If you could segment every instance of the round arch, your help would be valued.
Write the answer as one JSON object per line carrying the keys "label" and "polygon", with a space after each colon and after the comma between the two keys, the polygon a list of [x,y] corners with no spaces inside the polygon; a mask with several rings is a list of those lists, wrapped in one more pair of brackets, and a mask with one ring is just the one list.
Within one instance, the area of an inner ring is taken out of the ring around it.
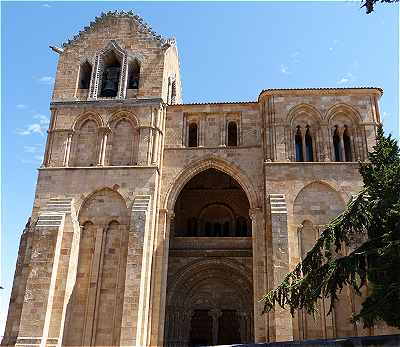
{"label": "round arch", "polygon": [[316,125],[317,124],[322,120],[322,117],[320,113],[316,108],[311,105],[305,103],[301,103],[291,108],[288,113],[287,119],[290,126],[293,126],[293,123],[295,119],[303,114],[305,114],[315,121]]}
{"label": "round arch", "polygon": [[82,125],[88,120],[93,120],[96,124],[98,128],[103,127],[104,127],[104,123],[102,118],[99,113],[90,112],[86,112],[84,113],[79,115],[75,120],[72,126],[72,130],[75,131],[79,130]]}
{"label": "round arch", "polygon": [[183,168],[169,188],[164,198],[164,202],[162,205],[167,211],[173,211],[179,194],[188,182],[199,173],[208,169],[216,169],[230,176],[237,181],[239,185],[243,188],[249,202],[250,209],[254,209],[259,207],[259,198],[255,190],[248,177],[235,165],[219,158],[212,157],[199,160]]}
{"label": "round arch", "polygon": [[107,125],[110,129],[117,124],[120,120],[125,119],[129,122],[130,122],[133,128],[134,129],[138,129],[140,126],[137,116],[133,113],[129,111],[125,110],[120,110],[112,114],[107,123]]}
{"label": "round arch", "polygon": [[[341,211],[347,205],[341,194],[339,190],[334,187],[330,184],[324,181],[319,180],[310,182],[304,186],[294,194],[295,197],[292,204],[292,214],[294,217],[296,224],[301,224],[305,220],[310,220],[314,224],[322,224],[317,222],[316,218],[319,219],[318,215],[314,215],[314,211],[309,211],[310,209],[308,207],[304,207],[303,213],[300,213],[300,211],[296,211],[296,207],[302,206],[301,200],[305,194],[312,194],[312,189],[316,186],[320,186],[320,188],[315,190],[321,193],[321,187],[323,187],[325,191],[331,193],[335,198],[337,203],[336,205],[337,209],[340,206]],[[307,212],[312,213],[310,214],[303,215]],[[311,205],[313,201],[311,199],[310,203]],[[329,205],[333,205],[332,201]]]}
{"label": "round arch", "polygon": [[119,197],[123,202],[126,208],[129,209],[129,197],[124,194],[114,189],[107,187],[102,187],[97,189],[96,189],[90,193],[76,201],[75,205],[76,207],[76,216],[78,216],[78,220],[82,209],[88,201],[90,201],[95,195],[100,193],[103,192],[107,192],[117,194]]}
{"label": "round arch", "polygon": [[345,114],[353,123],[353,125],[356,125],[362,122],[362,119],[360,114],[353,106],[343,103],[338,103],[329,108],[326,113],[324,118],[328,123],[330,126],[334,117],[339,114]]}

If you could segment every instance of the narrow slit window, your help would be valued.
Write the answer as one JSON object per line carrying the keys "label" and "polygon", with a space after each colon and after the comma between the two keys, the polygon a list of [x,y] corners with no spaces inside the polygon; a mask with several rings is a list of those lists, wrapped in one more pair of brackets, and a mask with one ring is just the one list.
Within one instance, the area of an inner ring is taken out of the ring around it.
{"label": "narrow slit window", "polygon": [[345,130],[343,134],[343,140],[345,156],[345,161],[347,162],[351,162],[352,160],[352,159],[351,140],[347,126],[345,126]]}
{"label": "narrow slit window", "polygon": [[337,126],[335,126],[335,129],[333,137],[333,141],[334,151],[335,161],[338,162],[342,161],[341,158],[340,140],[339,131]]}
{"label": "narrow slit window", "polygon": [[92,65],[88,62],[87,61],[82,64],[81,64],[79,72],[79,89],[89,89],[92,71]]}
{"label": "narrow slit window", "polygon": [[238,138],[237,123],[235,122],[229,122],[228,125],[228,146],[237,146],[238,142]]}
{"label": "narrow slit window", "polygon": [[306,155],[306,161],[310,162],[314,161],[313,154],[313,143],[311,135],[309,126],[307,126],[307,128],[305,136]]}
{"label": "narrow slit window", "polygon": [[128,71],[128,89],[139,89],[140,71],[140,66],[137,60],[135,59],[134,61],[129,64]]}
{"label": "narrow slit window", "polygon": [[296,161],[299,162],[303,162],[304,160],[303,155],[303,151],[302,136],[300,126],[297,126],[297,130],[295,136],[295,153]]}
{"label": "narrow slit window", "polygon": [[190,123],[189,126],[188,146],[191,147],[197,147],[198,145],[198,128],[196,123]]}

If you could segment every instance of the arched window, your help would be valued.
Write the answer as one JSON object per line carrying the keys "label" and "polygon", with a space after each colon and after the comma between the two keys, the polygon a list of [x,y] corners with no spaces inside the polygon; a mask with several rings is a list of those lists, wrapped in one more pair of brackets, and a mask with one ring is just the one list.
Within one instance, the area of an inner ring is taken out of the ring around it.
{"label": "arched window", "polygon": [[135,59],[129,64],[128,71],[128,89],[137,89],[139,88],[140,70],[140,66],[137,60]]}
{"label": "arched window", "polygon": [[333,136],[333,141],[334,151],[335,161],[338,162],[342,161],[341,154],[340,142],[340,138],[338,126],[335,126],[335,128]]}
{"label": "arched window", "polygon": [[87,61],[82,64],[81,65],[79,71],[79,83],[78,88],[81,89],[89,89],[92,71],[92,65]]}
{"label": "arched window", "polygon": [[101,90],[100,97],[116,97],[118,93],[120,76],[121,70],[121,63],[113,51],[104,56],[104,65],[102,77]]}
{"label": "arched window", "polygon": [[295,149],[296,161],[298,162],[302,162],[304,161],[303,154],[303,150],[302,135],[301,131],[300,126],[297,126],[297,130],[295,136]]}
{"label": "arched window", "polygon": [[228,123],[228,146],[237,146],[238,144],[238,134],[237,123],[233,121],[232,121]]}
{"label": "arched window", "polygon": [[352,159],[351,140],[347,126],[345,124],[345,129],[343,135],[343,140],[345,157],[345,161],[347,162],[351,162],[352,160]]}
{"label": "arched window", "polygon": [[306,154],[306,161],[311,162],[313,161],[313,145],[312,138],[310,132],[310,127],[308,126],[306,126],[305,140]]}
{"label": "arched window", "polygon": [[247,223],[246,219],[242,217],[238,217],[236,221],[236,230],[235,235],[239,237],[246,237],[248,236],[248,232]]}
{"label": "arched window", "polygon": [[197,147],[198,145],[198,129],[197,124],[193,122],[189,124],[189,128],[188,145],[190,147]]}

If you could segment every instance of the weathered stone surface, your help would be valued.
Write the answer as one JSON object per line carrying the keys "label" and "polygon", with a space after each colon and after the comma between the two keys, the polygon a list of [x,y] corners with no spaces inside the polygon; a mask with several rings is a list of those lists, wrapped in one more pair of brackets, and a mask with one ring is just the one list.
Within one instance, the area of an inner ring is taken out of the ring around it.
{"label": "weathered stone surface", "polygon": [[[367,150],[373,146],[376,126],[380,120],[378,102],[382,90],[374,88],[271,90],[262,91],[256,102],[230,103],[182,104],[178,56],[175,41],[159,37],[134,13],[112,12],[99,17],[72,40],[56,51],[60,54],[51,106],[51,118],[44,160],[39,172],[32,214],[21,238],[3,345],[35,346],[119,346],[182,346],[198,343],[260,342],[299,339],[386,334],[395,331],[382,324],[368,330],[349,322],[350,315],[358,309],[361,299],[345,288],[332,316],[325,317],[326,305],[322,300],[316,321],[301,311],[293,318],[281,309],[261,316],[262,304],[259,300],[266,291],[273,288],[306,253],[325,224],[342,210],[351,195],[356,194],[362,184],[356,160],[366,160]],[[118,69],[119,80],[111,80],[108,68]],[[140,75],[132,77],[132,67],[139,65]],[[108,96],[109,86],[116,95]]]}

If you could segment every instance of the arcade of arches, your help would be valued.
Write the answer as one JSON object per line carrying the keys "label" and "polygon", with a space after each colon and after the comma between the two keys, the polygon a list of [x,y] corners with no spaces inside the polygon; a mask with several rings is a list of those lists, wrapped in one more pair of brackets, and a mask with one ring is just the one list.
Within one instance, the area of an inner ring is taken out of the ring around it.
{"label": "arcade of arches", "polygon": [[232,178],[223,172],[213,169],[209,169],[200,173],[190,180],[181,192],[175,204],[175,220],[171,226],[168,268],[166,317],[165,322],[165,346],[189,346],[240,343],[253,341],[253,317],[252,252],[251,225],[249,217],[249,202],[241,186]]}

